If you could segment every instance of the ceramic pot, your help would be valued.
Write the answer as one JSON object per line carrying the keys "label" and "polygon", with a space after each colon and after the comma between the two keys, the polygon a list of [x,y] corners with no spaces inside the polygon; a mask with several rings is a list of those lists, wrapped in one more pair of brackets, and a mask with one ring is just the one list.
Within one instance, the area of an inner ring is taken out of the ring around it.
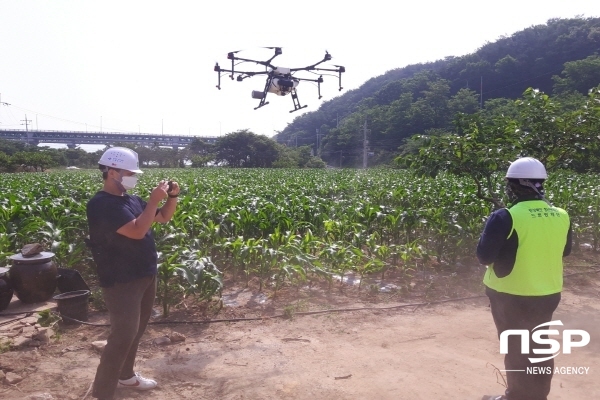
{"label": "ceramic pot", "polygon": [[57,269],[56,264],[52,261],[53,253],[49,252],[42,252],[34,257],[24,257],[20,254],[14,255],[10,257],[12,264],[9,270],[10,283],[18,299],[27,304],[40,302],[49,300],[52,296],[56,289],[57,281]]}
{"label": "ceramic pot", "polygon": [[11,301],[14,292],[11,285],[7,272],[8,272],[8,268],[0,267],[0,311],[5,310],[9,305]]}

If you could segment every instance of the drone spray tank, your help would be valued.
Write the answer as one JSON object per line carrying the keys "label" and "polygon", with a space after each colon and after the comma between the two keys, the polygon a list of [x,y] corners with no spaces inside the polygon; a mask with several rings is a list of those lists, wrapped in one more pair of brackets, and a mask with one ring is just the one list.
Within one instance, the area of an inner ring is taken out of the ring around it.
{"label": "drone spray tank", "polygon": [[257,99],[261,99],[265,96],[267,92],[273,93],[277,95],[284,96],[287,94],[292,92],[299,84],[299,80],[293,78],[291,74],[291,69],[288,68],[276,67],[270,71],[271,78],[266,91],[252,91],[252,98]]}

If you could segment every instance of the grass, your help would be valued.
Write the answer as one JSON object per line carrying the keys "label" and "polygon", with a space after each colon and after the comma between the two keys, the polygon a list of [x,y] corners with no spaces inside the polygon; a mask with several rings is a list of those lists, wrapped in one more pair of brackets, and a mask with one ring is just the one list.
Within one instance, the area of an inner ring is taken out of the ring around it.
{"label": "grass", "polygon": [[8,339],[6,340],[0,340],[0,354],[6,353],[6,352],[10,351],[13,343],[12,340]]}

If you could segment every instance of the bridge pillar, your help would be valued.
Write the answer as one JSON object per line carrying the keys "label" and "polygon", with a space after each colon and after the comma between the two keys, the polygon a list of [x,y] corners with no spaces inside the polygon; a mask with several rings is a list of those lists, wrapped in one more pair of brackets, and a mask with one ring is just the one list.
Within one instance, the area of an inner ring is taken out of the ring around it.
{"label": "bridge pillar", "polygon": [[28,131],[26,132],[27,140],[27,144],[34,146],[36,146],[40,143],[38,141],[34,139],[34,136],[32,131]]}
{"label": "bridge pillar", "polygon": [[73,142],[69,142],[71,143],[67,143],[67,147],[70,149],[75,149],[77,146],[77,144]]}

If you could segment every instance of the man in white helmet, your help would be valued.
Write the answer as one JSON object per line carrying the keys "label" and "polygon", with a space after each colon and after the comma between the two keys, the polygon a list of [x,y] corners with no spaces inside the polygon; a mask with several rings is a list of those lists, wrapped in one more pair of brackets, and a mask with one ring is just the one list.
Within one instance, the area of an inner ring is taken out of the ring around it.
{"label": "man in white helmet", "polygon": [[171,219],[176,209],[179,186],[176,182],[161,181],[152,191],[147,202],[137,196],[126,193],[137,185],[137,175],[141,173],[137,153],[127,148],[114,147],[107,150],[98,161],[104,183],[102,189],[86,204],[91,248],[104,298],[110,316],[111,330],[96,373],[92,395],[99,399],[112,399],[117,387],[149,390],[157,386],[157,382],[143,377],[133,369],[140,338],[143,334],[151,314],[156,292],[157,252],[151,227],[154,222],[165,223]]}
{"label": "man in white helmet", "polygon": [[[507,388],[504,395],[484,396],[481,400],[546,400],[550,391],[554,364],[553,358],[542,362],[531,363],[529,358],[535,356],[534,349],[549,348],[533,342],[531,333],[538,325],[552,321],[552,316],[560,301],[563,281],[563,267],[562,258],[570,254],[572,233],[569,217],[565,210],[550,205],[545,198],[543,184],[547,177],[546,169],[539,160],[525,156],[513,162],[508,169],[506,176],[506,193],[510,201],[510,207],[494,211],[488,219],[477,247],[477,255],[480,262],[488,266],[483,280],[498,334],[510,329],[526,330],[530,332],[529,354],[522,354],[520,336],[508,335],[508,350],[504,360],[507,379]],[[541,367],[538,371],[550,371],[542,374],[527,374],[527,367]]]}

